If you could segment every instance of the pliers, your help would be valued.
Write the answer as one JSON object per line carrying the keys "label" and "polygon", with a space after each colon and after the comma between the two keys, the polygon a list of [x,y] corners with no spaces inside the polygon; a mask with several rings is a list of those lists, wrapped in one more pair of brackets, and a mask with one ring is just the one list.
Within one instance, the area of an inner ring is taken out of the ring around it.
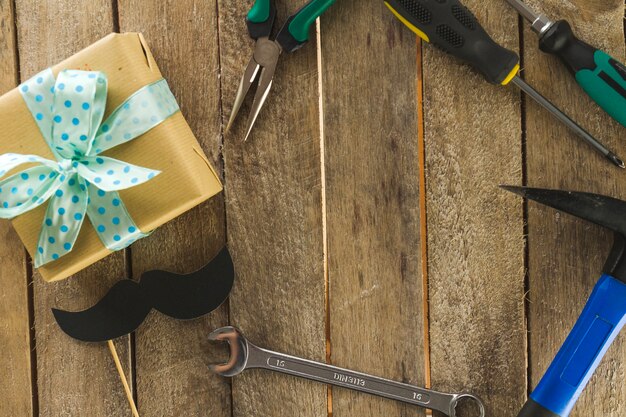
{"label": "pliers", "polygon": [[304,45],[309,40],[309,30],[314,21],[333,4],[336,0],[311,0],[287,20],[274,39],[270,41],[270,37],[276,16],[276,9],[274,0],[256,0],[245,19],[250,37],[256,41],[254,52],[241,80],[227,127],[226,132],[230,129],[251,86],[258,78],[258,85],[249,117],[245,139],[246,141],[272,86],[274,74],[279,57],[283,51],[291,53]]}

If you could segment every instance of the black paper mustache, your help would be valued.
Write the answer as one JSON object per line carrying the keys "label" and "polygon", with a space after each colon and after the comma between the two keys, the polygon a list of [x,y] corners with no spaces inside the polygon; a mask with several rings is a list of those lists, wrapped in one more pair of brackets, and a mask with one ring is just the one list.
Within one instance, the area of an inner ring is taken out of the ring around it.
{"label": "black paper mustache", "polygon": [[63,331],[73,338],[89,342],[100,342],[110,340],[129,333],[138,328],[153,308],[162,313],[177,319],[193,319],[209,313],[219,307],[228,296],[234,281],[234,267],[228,250],[224,248],[216,257],[198,271],[184,275],[158,270],[149,271],[143,274],[139,283],[128,279],[117,282],[98,303],[92,307],[80,312],[70,312],[53,308],[52,311],[57,322]]}

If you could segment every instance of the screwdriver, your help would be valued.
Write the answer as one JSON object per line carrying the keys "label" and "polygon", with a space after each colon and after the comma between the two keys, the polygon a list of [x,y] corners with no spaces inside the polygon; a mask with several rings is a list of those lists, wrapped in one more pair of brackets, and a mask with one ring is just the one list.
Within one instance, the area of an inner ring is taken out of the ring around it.
{"label": "screwdriver", "polygon": [[569,69],[582,89],[602,108],[612,117],[622,125],[626,127],[626,67],[606,53],[586,43],[575,36],[568,22],[564,20],[554,22],[544,15],[535,13],[526,4],[519,0],[508,0],[506,1],[526,19],[531,22],[532,29],[539,35],[539,47],[542,51],[559,57]]}
{"label": "screwdriver", "polygon": [[430,42],[444,51],[470,64],[484,76],[489,83],[503,85],[514,84],[549,111],[613,164],[621,168],[626,167],[623,161],[517,75],[519,70],[519,58],[517,54],[497,44],[485,31],[471,12],[457,0],[385,0],[384,2],[397,18],[426,42]]}

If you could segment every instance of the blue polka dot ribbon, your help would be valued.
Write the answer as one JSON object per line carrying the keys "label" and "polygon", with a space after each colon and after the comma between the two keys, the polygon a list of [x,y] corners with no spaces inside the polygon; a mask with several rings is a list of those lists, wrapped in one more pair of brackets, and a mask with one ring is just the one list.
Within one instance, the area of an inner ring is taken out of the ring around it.
{"label": "blue polka dot ribbon", "polygon": [[56,160],[49,160],[36,155],[12,154],[0,155],[0,178],[21,164],[35,165],[0,181],[0,218],[12,218],[35,208],[49,200],[39,239],[35,260],[36,268],[71,252],[86,215],[104,244],[110,251],[122,249],[148,234],[140,231],[127,211],[117,191],[141,184],[155,177],[159,172],[100,155],[104,151],[136,138],[162,122],[180,109],[164,78],[140,89],[132,95],[103,122],[107,96],[107,78],[103,72],[63,70],[56,79],[51,69],[47,69],[21,85],[19,90]]}

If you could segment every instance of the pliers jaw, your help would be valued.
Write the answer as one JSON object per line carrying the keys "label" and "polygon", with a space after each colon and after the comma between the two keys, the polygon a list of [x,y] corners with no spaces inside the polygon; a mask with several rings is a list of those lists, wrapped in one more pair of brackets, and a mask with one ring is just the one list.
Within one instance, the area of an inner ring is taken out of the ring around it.
{"label": "pliers jaw", "polygon": [[283,51],[292,52],[303,46],[308,40],[310,29],[316,19],[336,0],[311,0],[297,12],[287,20],[276,36],[275,40],[270,40],[272,29],[276,16],[276,8],[273,0],[255,0],[246,20],[250,36],[257,41],[253,56],[248,65],[240,82],[230,118],[225,131],[229,131],[254,81],[258,79],[258,85],[249,118],[245,139],[247,139],[272,86],[274,74],[279,56]]}
{"label": "pliers jaw", "polygon": [[262,108],[272,87],[274,74],[282,49],[275,41],[271,41],[267,37],[257,38],[254,53],[248,65],[240,82],[231,114],[225,132],[229,131],[252,85],[258,79],[258,84],[249,117],[244,142],[248,138]]}

